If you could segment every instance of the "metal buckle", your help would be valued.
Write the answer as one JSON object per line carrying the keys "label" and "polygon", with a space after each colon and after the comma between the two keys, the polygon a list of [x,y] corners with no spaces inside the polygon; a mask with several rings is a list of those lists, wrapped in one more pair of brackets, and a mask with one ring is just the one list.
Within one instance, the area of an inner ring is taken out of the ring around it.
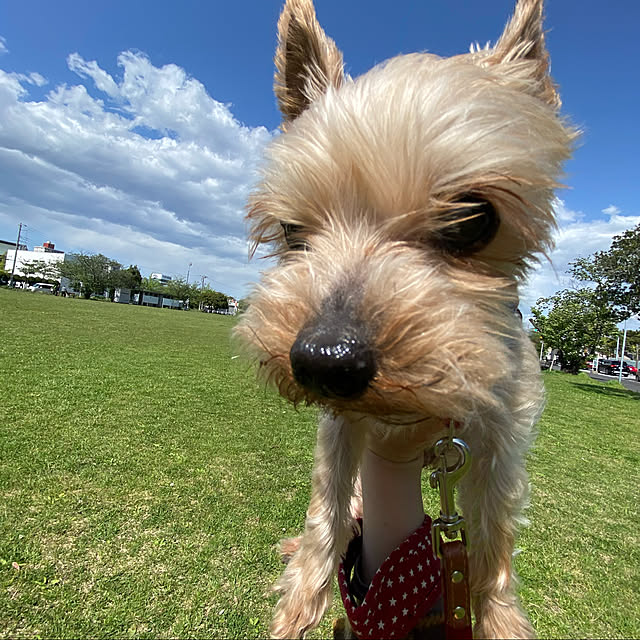
{"label": "metal buckle", "polygon": [[[459,533],[463,544],[467,547],[464,518],[455,511],[454,487],[467,472],[471,463],[471,453],[467,444],[459,438],[449,436],[439,440],[434,447],[434,454],[440,459],[439,468],[432,472],[430,479],[430,486],[434,489],[439,489],[441,506],[440,517],[432,522],[432,546],[438,557],[442,558],[440,546],[441,532],[450,540],[455,539]],[[447,467],[447,452],[455,451],[459,457],[453,467]]]}

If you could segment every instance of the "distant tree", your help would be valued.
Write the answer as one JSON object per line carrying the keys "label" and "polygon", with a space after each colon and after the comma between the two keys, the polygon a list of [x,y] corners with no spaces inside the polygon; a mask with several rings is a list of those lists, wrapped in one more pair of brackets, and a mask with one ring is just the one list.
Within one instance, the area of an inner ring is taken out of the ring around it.
{"label": "distant tree", "polygon": [[201,300],[204,306],[216,310],[224,310],[228,309],[228,296],[224,293],[208,288],[201,291]]}
{"label": "distant tree", "polygon": [[601,299],[594,290],[585,288],[577,290],[563,290],[548,298],[540,298],[531,310],[534,317],[532,323],[546,345],[559,351],[562,368],[571,373],[577,373],[586,356],[593,354],[604,337],[617,331],[615,324],[616,316],[612,308]]}
{"label": "distant tree", "polygon": [[606,251],[597,252],[586,258],[580,258],[571,263],[571,274],[580,281],[594,282],[595,290],[599,295],[615,308],[619,321],[640,314],[640,224],[636,228],[628,230],[620,235],[614,237],[610,248]]}
{"label": "distant tree", "polygon": [[9,280],[11,276],[11,270],[6,270],[6,260],[7,252],[5,251],[4,253],[0,253],[0,284],[6,284]]}
{"label": "distant tree", "polygon": [[63,262],[59,263],[59,273],[70,280],[73,288],[81,290],[83,297],[89,299],[93,293],[100,294],[112,288],[114,273],[120,269],[122,265],[116,261],[101,254],[85,254],[81,252],[68,254]]}
{"label": "distant tree", "polygon": [[176,299],[186,302],[197,296],[197,288],[195,285],[191,285],[187,283],[186,279],[179,277],[168,282],[166,286],[166,292]]}
{"label": "distant tree", "polygon": [[117,268],[112,268],[109,272],[107,283],[110,301],[114,301],[115,293],[116,288],[125,288],[134,291],[139,291],[142,278],[138,268],[139,267],[130,265],[127,269]]}
{"label": "distant tree", "polygon": [[138,268],[137,265],[131,265],[127,268],[118,270],[114,272],[114,280],[117,282],[117,286],[133,290],[137,290],[141,287],[142,277]]}
{"label": "distant tree", "polygon": [[57,263],[51,263],[44,260],[36,260],[23,262],[20,269],[28,281],[46,280],[47,281],[57,279],[59,272]]}
{"label": "distant tree", "polygon": [[147,277],[141,278],[140,288],[145,291],[161,293],[167,291],[166,286],[162,284],[159,280],[154,279]]}

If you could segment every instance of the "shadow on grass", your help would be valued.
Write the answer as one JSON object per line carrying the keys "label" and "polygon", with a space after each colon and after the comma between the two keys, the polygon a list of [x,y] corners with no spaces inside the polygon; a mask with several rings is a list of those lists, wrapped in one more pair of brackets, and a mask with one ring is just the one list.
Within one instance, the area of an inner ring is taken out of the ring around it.
{"label": "shadow on grass", "polygon": [[586,391],[592,392],[610,397],[627,397],[637,401],[640,400],[640,393],[629,390],[614,388],[598,385],[594,385],[575,382],[571,382],[572,386],[573,386]]}

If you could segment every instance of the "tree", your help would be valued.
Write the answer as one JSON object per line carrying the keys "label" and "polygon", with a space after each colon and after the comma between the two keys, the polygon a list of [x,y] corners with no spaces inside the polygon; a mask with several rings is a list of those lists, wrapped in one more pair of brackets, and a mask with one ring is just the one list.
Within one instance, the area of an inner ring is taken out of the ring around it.
{"label": "tree", "polygon": [[126,269],[120,269],[112,272],[115,286],[125,288],[132,290],[137,290],[140,288],[142,281],[142,277],[138,268],[137,265],[131,265]]}
{"label": "tree", "polygon": [[579,258],[571,264],[571,272],[576,279],[583,281],[593,282],[597,293],[616,309],[619,321],[640,314],[640,224],[635,229],[627,230],[622,234],[614,237],[609,250],[597,252],[586,258]]}
{"label": "tree", "polygon": [[70,279],[73,289],[80,289],[86,299],[90,298],[92,293],[101,294],[112,287],[114,272],[120,269],[122,265],[116,261],[101,254],[86,254],[80,253],[67,254],[64,262],[59,263],[58,269],[61,276]]}
{"label": "tree", "polygon": [[537,330],[545,344],[558,350],[563,370],[576,374],[582,365],[586,356],[593,354],[604,336],[617,330],[615,325],[616,315],[612,308],[592,289],[585,288],[577,290],[563,290],[548,298],[540,298],[531,310],[535,319],[532,323]]}
{"label": "tree", "polygon": [[23,262],[20,269],[28,281],[45,280],[55,280],[59,274],[58,265],[44,260],[36,260]]}
{"label": "tree", "polygon": [[147,277],[141,278],[140,288],[145,291],[162,293],[166,291],[166,285],[163,284],[158,280]]}
{"label": "tree", "polygon": [[207,288],[201,291],[201,301],[205,307],[217,310],[223,310],[228,309],[228,296],[224,293],[213,290],[209,288]]}
{"label": "tree", "polygon": [[195,301],[195,297],[197,296],[197,286],[188,284],[184,278],[180,277],[169,281],[166,286],[166,292],[173,297],[186,303],[188,299],[190,302]]}

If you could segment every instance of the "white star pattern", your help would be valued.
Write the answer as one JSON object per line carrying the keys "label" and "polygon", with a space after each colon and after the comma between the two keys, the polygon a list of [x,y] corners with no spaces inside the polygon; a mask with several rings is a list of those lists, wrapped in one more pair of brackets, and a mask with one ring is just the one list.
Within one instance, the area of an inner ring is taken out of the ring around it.
{"label": "white star pattern", "polygon": [[[367,638],[380,637],[394,638],[406,635],[408,622],[418,618],[426,603],[425,598],[432,599],[436,594],[432,591],[439,583],[441,571],[440,561],[434,553],[431,538],[426,529],[422,529],[405,540],[388,558],[393,564],[386,562],[378,569],[370,586],[367,598],[369,606],[367,609],[358,605],[348,592],[351,573],[346,564],[340,566],[338,580],[342,591],[344,604],[353,629],[354,637]],[[395,566],[406,563],[405,572],[395,575]],[[407,592],[395,594],[403,587],[407,587]],[[431,558],[436,560],[432,567]],[[408,618],[403,623],[401,618]]]}

